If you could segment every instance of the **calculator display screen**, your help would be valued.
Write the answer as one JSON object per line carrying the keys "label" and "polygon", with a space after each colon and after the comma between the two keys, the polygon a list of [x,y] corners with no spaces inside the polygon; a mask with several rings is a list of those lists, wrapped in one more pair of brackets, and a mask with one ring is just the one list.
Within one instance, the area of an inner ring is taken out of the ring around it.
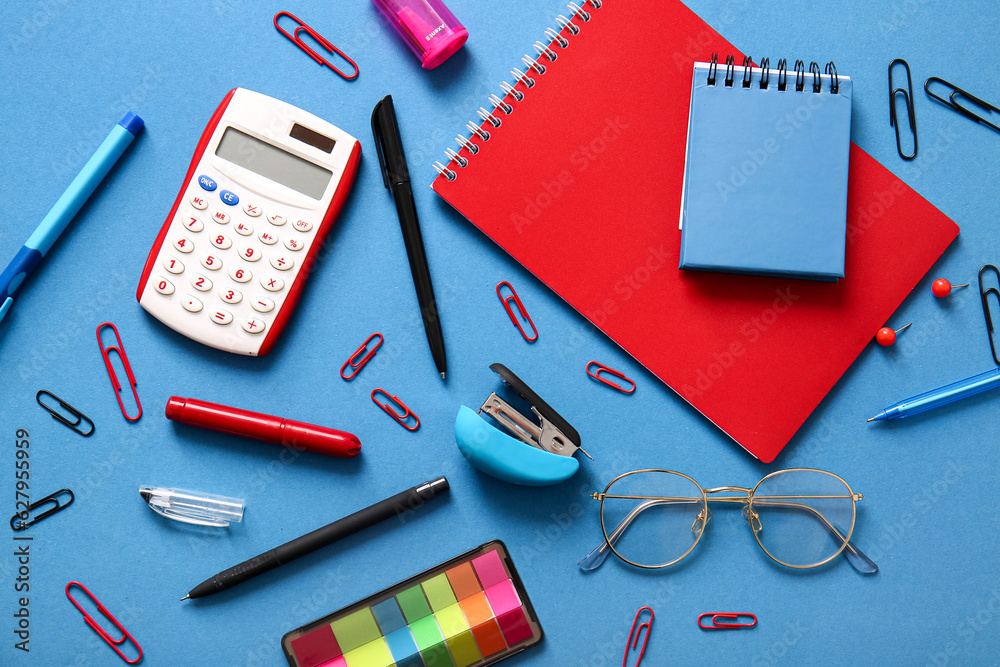
{"label": "calculator display screen", "polygon": [[272,180],[317,200],[321,199],[332,176],[332,172],[313,163],[251,136],[232,127],[228,127],[225,131],[216,151],[216,155],[248,170]]}

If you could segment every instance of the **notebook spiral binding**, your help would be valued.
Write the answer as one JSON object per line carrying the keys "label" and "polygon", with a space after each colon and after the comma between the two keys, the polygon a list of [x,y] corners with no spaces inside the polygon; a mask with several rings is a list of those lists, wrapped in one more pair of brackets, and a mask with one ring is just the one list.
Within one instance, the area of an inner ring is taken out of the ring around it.
{"label": "notebook spiral binding", "polygon": [[[736,65],[734,56],[728,55],[725,60],[724,87],[734,87],[737,67],[742,67],[741,87],[751,88],[753,70],[757,69],[760,74],[759,88],[767,90],[770,84],[771,71],[768,58],[764,58],[755,69],[750,55],[745,56],[740,66]],[[805,64],[801,59],[794,62],[795,82],[795,91],[802,92],[805,88],[807,74]],[[809,64],[809,74],[812,78],[811,90],[815,93],[821,93],[823,75],[818,64],[814,61]],[[835,64],[831,61],[825,67],[825,76],[830,80],[830,94],[839,94],[839,79]],[[778,91],[786,91],[788,82],[787,77],[787,59],[780,59],[777,66],[778,76],[777,85]],[[716,86],[718,77],[718,53],[713,53],[709,67],[708,86]]]}
{"label": "notebook spiral binding", "polygon": [[574,20],[587,24],[593,17],[590,10],[601,9],[604,0],[585,0],[581,3],[571,2],[566,6],[571,13],[569,18],[561,14],[554,19],[560,28],[547,28],[543,34],[549,41],[547,45],[540,41],[534,42],[535,56],[526,55],[521,59],[525,68],[523,72],[516,67],[510,71],[516,82],[512,85],[504,81],[499,85],[505,96],[491,95],[489,99],[493,106],[492,112],[481,106],[477,112],[481,120],[480,125],[471,120],[466,126],[470,133],[469,139],[459,135],[456,139],[459,145],[459,152],[449,149],[444,151],[448,161],[445,165],[437,160],[433,166],[440,175],[451,181],[457,179],[458,171],[450,167],[454,165],[459,169],[468,166],[469,158],[460,154],[463,147],[471,157],[478,153],[481,146],[473,141],[477,138],[483,142],[489,141],[493,130],[502,126],[502,116],[514,113],[516,103],[523,101],[527,92],[537,84],[533,76],[543,76],[547,70],[546,62],[555,62],[558,58],[558,49],[567,49],[570,44],[569,37],[579,34],[582,29]]}

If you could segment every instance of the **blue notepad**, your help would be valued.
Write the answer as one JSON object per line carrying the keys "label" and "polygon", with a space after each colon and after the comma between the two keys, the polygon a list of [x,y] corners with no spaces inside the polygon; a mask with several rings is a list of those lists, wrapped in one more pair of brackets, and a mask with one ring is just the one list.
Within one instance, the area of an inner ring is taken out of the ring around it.
{"label": "blue notepad", "polygon": [[809,70],[799,62],[790,72],[781,61],[778,69],[736,64],[729,58],[726,64],[694,63],[681,217],[680,269],[784,276],[833,282],[844,276],[852,84],[848,77],[838,76],[830,66],[824,74],[814,62]]}

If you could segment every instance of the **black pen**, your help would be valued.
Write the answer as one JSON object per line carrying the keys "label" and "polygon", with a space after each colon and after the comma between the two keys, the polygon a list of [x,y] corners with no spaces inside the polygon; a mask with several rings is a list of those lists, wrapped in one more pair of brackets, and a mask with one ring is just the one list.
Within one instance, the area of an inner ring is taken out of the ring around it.
{"label": "black pen", "polygon": [[277,547],[217,574],[198,585],[182,599],[203,597],[225,590],[254,577],[289,562],[382,521],[422,506],[425,501],[448,491],[449,485],[445,477],[440,477],[398,494]]}
{"label": "black pen", "polygon": [[372,116],[372,129],[385,186],[393,193],[424,325],[433,358],[441,377],[445,378],[447,368],[443,335],[421,234],[402,142],[391,95],[387,95],[375,106]]}

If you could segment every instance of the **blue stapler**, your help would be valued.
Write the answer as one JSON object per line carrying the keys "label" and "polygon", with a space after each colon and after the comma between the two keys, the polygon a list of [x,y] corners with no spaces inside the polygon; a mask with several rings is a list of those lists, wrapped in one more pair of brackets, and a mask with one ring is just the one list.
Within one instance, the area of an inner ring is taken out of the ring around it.
{"label": "blue stapler", "polygon": [[[580,446],[580,436],[574,428],[513,373],[500,363],[494,363],[489,368],[500,376],[501,381],[529,405],[537,420],[524,415],[495,393],[491,393],[477,412],[462,405],[457,415],[455,428],[458,447],[467,460],[477,469],[501,480],[520,485],[539,486],[555,484],[566,480],[578,470],[579,462],[573,455],[579,450],[592,459]],[[487,421],[486,415],[513,435],[506,434]]]}

